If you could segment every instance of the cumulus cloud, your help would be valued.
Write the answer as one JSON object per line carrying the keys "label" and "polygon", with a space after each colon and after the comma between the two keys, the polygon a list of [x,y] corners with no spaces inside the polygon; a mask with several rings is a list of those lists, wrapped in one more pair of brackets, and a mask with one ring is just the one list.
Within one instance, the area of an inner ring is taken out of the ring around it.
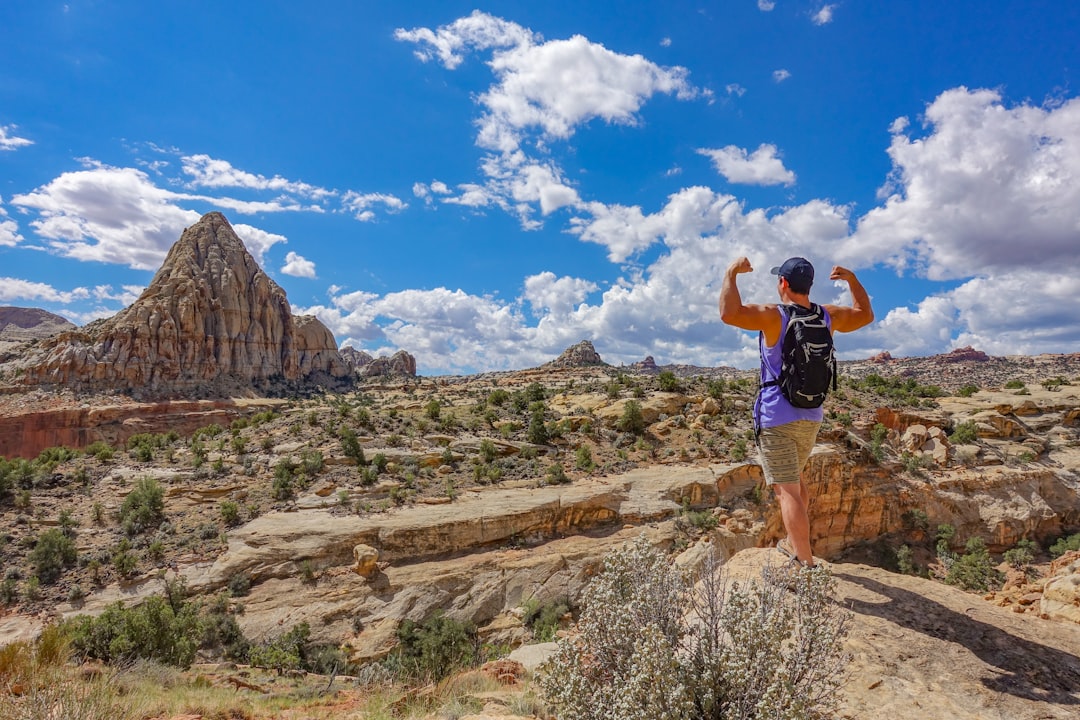
{"label": "cumulus cloud", "polygon": [[792,74],[786,69],[778,69],[772,72],[772,77],[775,82],[780,83],[790,78]]}
{"label": "cumulus cloud", "polygon": [[0,126],[0,151],[10,151],[33,144],[33,141],[13,134],[18,127],[14,125],[7,125],[5,126]]}
{"label": "cumulus cloud", "polygon": [[599,289],[595,283],[581,278],[559,277],[549,271],[525,278],[523,298],[532,306],[534,315],[540,316],[546,312],[552,315],[563,315],[569,313],[592,293]]}
{"label": "cumulus cloud", "polygon": [[825,4],[816,12],[811,16],[813,24],[820,26],[827,24],[833,20],[833,16],[836,5],[834,4]]}
{"label": "cumulus cloud", "polygon": [[936,281],[1007,273],[1019,268],[1036,268],[1052,273],[1075,263],[1080,214],[1080,99],[1045,108],[1025,103],[1007,108],[997,91],[958,88],[943,93],[929,105],[924,116],[926,136],[908,136],[906,123],[893,123],[894,134],[888,152],[893,164],[884,205],[871,210],[859,220],[857,229],[842,250],[846,262],[864,265],[885,261],[900,271],[913,271]]}
{"label": "cumulus cloud", "polygon": [[69,291],[59,290],[45,283],[10,277],[0,277],[0,301],[6,302],[17,301],[39,301],[54,302],[66,304],[79,300],[84,300],[90,298],[91,294],[87,288],[79,287]]}
{"label": "cumulus cloud", "polygon": [[[181,207],[181,201],[195,199],[216,203],[222,207],[238,209],[230,203],[217,199],[174,192],[156,186],[144,172],[133,168],[118,168],[90,162],[88,169],[65,173],[31,192],[14,196],[11,204],[38,211],[38,216],[30,224],[49,250],[63,256],[76,259],[126,265],[135,269],[154,270],[159,267],[168,250],[186,228],[198,220],[201,213]],[[266,249],[286,238],[244,224],[235,224],[234,228],[257,261],[262,262]]]}
{"label": "cumulus cloud", "polygon": [[717,171],[730,182],[757,185],[792,185],[795,181],[795,173],[785,168],[775,145],[763,144],[751,154],[745,149],[732,145],[719,149],[698,149],[699,153],[711,159]]}
{"label": "cumulus cloud", "polygon": [[226,160],[212,158],[204,154],[181,156],[182,171],[191,178],[189,185],[193,187],[204,187],[219,188],[223,187],[242,188],[290,193],[317,200],[337,195],[337,191],[311,185],[303,182],[287,180],[278,175],[269,178],[238,169]]}
{"label": "cumulus cloud", "polygon": [[776,4],[774,0],[758,0],[757,3],[759,10],[766,12],[772,11],[775,7]]}
{"label": "cumulus cloud", "polygon": [[725,90],[728,95],[733,95],[738,97],[742,97],[746,93],[746,88],[736,83],[731,83],[725,86]]}
{"label": "cumulus cloud", "polygon": [[[18,233],[18,224],[10,218],[6,210],[0,206],[0,246],[6,246],[13,247],[19,244],[24,238]],[[4,202],[1,196],[0,198],[0,203]]]}
{"label": "cumulus cloud", "polygon": [[373,221],[376,217],[373,206],[381,206],[391,213],[402,211],[408,207],[407,203],[393,195],[382,193],[360,193],[353,191],[347,191],[341,200],[344,210],[353,214],[356,219],[365,222]]}
{"label": "cumulus cloud", "polygon": [[[396,31],[395,38],[419,45],[417,55],[425,61],[437,57],[449,70],[459,66],[468,50],[492,50],[489,64],[496,81],[476,98],[482,112],[478,120],[477,145],[490,153],[482,164],[486,182],[458,184],[458,194],[442,198],[443,202],[477,208],[495,206],[518,216],[524,229],[540,226],[532,212],[537,206],[543,216],[561,208],[581,205],[577,190],[568,184],[556,164],[526,155],[525,140],[532,139],[541,150],[550,142],[568,140],[582,126],[594,120],[623,125],[637,125],[640,107],[655,94],[670,94],[684,100],[711,94],[690,85],[685,67],[662,67],[639,55],[623,55],[577,34],[567,39],[545,41],[542,36],[519,25],[478,11],[435,30],[424,28]],[[414,187],[414,192],[431,192],[431,187]]]}
{"label": "cumulus cloud", "polygon": [[314,262],[308,260],[294,252],[291,251],[286,254],[285,263],[281,269],[282,273],[292,276],[313,279],[316,277],[315,266]]}
{"label": "cumulus cloud", "polygon": [[661,39],[660,44],[663,47],[670,47],[672,43],[672,41],[670,37],[665,37]]}

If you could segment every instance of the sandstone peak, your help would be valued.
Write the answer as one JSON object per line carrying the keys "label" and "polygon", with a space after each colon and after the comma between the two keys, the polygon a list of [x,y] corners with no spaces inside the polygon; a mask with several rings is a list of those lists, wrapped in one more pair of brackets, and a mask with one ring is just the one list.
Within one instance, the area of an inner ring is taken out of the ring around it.
{"label": "sandstone peak", "polygon": [[584,340],[566,349],[557,359],[546,364],[546,367],[572,368],[602,365],[606,365],[590,341]]}
{"label": "sandstone peak", "polygon": [[954,362],[969,361],[984,362],[990,359],[984,352],[974,349],[971,345],[963,348],[957,348],[940,357],[946,362]]}
{"label": "sandstone peak", "polygon": [[280,381],[288,384],[323,383],[349,375],[330,331],[314,317],[293,317],[284,291],[262,270],[221,212],[210,212],[185,230],[138,301],[111,318],[91,323],[79,333],[67,333],[58,337],[44,355],[29,361],[25,378],[33,384],[58,384],[90,389],[117,390],[150,396],[229,393],[251,389],[267,390]]}

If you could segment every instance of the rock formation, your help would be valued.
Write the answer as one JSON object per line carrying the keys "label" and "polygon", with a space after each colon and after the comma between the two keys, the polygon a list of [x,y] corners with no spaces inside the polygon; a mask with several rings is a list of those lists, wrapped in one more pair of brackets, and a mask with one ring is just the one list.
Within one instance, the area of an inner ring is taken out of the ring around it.
{"label": "rock formation", "polygon": [[554,368],[570,368],[594,366],[605,364],[590,341],[586,340],[574,345],[567,349],[555,360],[548,363],[543,367]]}
{"label": "rock formation", "polygon": [[7,345],[48,338],[63,332],[78,329],[75,325],[64,318],[44,310],[34,308],[0,307],[0,351]]}
{"label": "rock formation", "polygon": [[64,386],[89,390],[118,390],[142,397],[162,397],[193,394],[224,394],[253,389],[272,390],[277,385],[328,384],[349,374],[330,331],[314,317],[293,317],[284,292],[256,263],[223,215],[212,211],[184,232],[145,291],[135,303],[111,318],[94,322],[79,331],[65,332],[47,343],[40,354],[25,364],[24,377],[28,384]]}
{"label": "rock formation", "polygon": [[366,352],[349,347],[342,348],[341,355],[346,363],[354,373],[362,377],[399,376],[416,377],[416,362],[414,357],[406,351],[400,350],[389,357],[381,357],[375,358]]}
{"label": "rock formation", "polygon": [[659,369],[652,355],[644,357],[644,360],[631,364],[631,368],[638,371],[652,373],[658,373]]}
{"label": "rock formation", "polygon": [[942,356],[942,360],[946,362],[952,362],[971,361],[984,362],[990,359],[984,352],[977,350],[970,346],[962,348],[957,348]]}

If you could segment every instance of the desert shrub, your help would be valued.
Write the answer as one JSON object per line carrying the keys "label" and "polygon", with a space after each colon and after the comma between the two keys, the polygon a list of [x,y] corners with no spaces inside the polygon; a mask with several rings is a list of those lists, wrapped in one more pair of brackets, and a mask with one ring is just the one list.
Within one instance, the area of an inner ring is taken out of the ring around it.
{"label": "desert shrub", "polygon": [[542,385],[536,381],[528,385],[525,391],[525,397],[528,402],[542,402],[546,397],[546,393]]}
{"label": "desert shrub", "polygon": [[873,460],[878,463],[882,462],[885,456],[885,444],[888,434],[888,427],[878,422],[871,430],[871,438],[870,453]]}
{"label": "desert shrub", "polygon": [[542,445],[547,444],[550,438],[548,430],[544,420],[545,412],[545,405],[541,402],[534,402],[530,407],[530,419],[527,431],[527,438],[529,442],[538,445]]}
{"label": "desert shrub", "polygon": [[575,466],[579,469],[590,472],[597,466],[593,459],[590,448],[586,445],[580,445],[575,452]]}
{"label": "desert shrub", "polygon": [[961,397],[971,397],[981,389],[976,385],[972,384],[967,384],[956,390],[956,396]]}
{"label": "desert shrub", "polygon": [[746,459],[748,455],[748,446],[746,438],[740,437],[735,440],[730,451],[733,459],[740,462]]}
{"label": "desert shrub", "polygon": [[46,473],[51,473],[60,463],[65,462],[78,456],[78,451],[62,446],[56,446],[42,450],[33,462],[38,469]]}
{"label": "desert shrub", "polygon": [[1012,548],[1004,553],[1003,559],[1007,564],[1015,569],[1021,570],[1026,568],[1032,564],[1040,550],[1038,544],[1028,538],[1023,538]]}
{"label": "desert shrub", "polygon": [[124,537],[112,552],[111,559],[113,566],[122,577],[127,577],[134,574],[138,565],[138,558],[132,550],[130,541]]}
{"label": "desert shrub", "polygon": [[929,517],[927,513],[920,508],[913,508],[904,512],[901,518],[905,529],[914,530],[925,530],[929,528]]}
{"label": "desert shrub", "polygon": [[475,627],[470,623],[459,622],[439,611],[420,624],[406,619],[397,630],[398,646],[389,660],[390,667],[402,678],[417,681],[437,681],[459,670],[475,664],[479,658],[479,644]]}
{"label": "desert shrub", "polygon": [[717,400],[722,399],[725,388],[725,381],[721,378],[709,380],[706,385],[706,394],[710,397]]}
{"label": "desert shrub", "polygon": [[119,511],[119,519],[126,533],[132,535],[157,527],[164,520],[164,490],[157,481],[149,477],[144,477],[138,481],[135,487],[125,498]]}
{"label": "desert shrub", "polygon": [[[726,587],[714,561],[707,561],[700,575],[700,591],[642,536],[608,555],[602,569],[585,590],[576,634],[559,640],[556,651],[543,670],[539,684],[560,720],[654,720],[658,718],[739,718],[813,719],[831,717],[838,704],[840,685],[847,659],[841,650],[850,614],[833,603],[834,582],[825,570],[803,570],[787,576],[794,593],[776,581]],[[687,621],[691,609],[698,620]]]}
{"label": "desert shrub", "polygon": [[313,477],[321,473],[324,467],[324,457],[320,451],[313,449],[306,449],[301,452],[300,466],[303,472],[309,477]]}
{"label": "desert shrub", "polygon": [[619,431],[639,435],[644,433],[646,425],[641,404],[635,400],[630,400],[625,403],[622,414],[616,423],[616,427]]}
{"label": "desert shrub", "polygon": [[426,404],[424,412],[425,416],[432,420],[437,420],[440,418],[441,410],[441,405],[439,401],[435,399],[432,399]]}
{"label": "desert shrub", "polygon": [[224,500],[219,503],[219,509],[222,520],[227,527],[238,525],[240,521],[239,505],[235,502],[230,500]]}
{"label": "desert shrub", "polygon": [[1080,533],[1060,538],[1050,545],[1048,551],[1053,558],[1059,557],[1067,552],[1080,550]]}
{"label": "desert shrub", "polygon": [[562,618],[572,610],[567,599],[563,599],[542,603],[534,599],[530,599],[524,605],[523,623],[532,633],[535,640],[542,643],[554,641]]}
{"label": "desert shrub", "polygon": [[550,485],[567,484],[571,482],[570,478],[566,474],[562,465],[558,463],[554,463],[548,467],[546,474],[546,483]]}
{"label": "desert shrub", "polygon": [[229,595],[232,597],[243,597],[249,594],[251,586],[251,579],[247,574],[241,572],[232,576],[228,582]]}
{"label": "desert shrub", "polygon": [[510,398],[510,393],[504,389],[498,388],[491,391],[487,397],[487,404],[498,407],[506,403]]}
{"label": "desert shrub", "polygon": [[30,554],[30,560],[34,567],[35,576],[44,584],[51,584],[57,581],[65,568],[74,565],[77,559],[77,553],[73,540],[60,529],[54,528],[43,533],[37,540],[33,549]]}
{"label": "desert shrub", "polygon": [[668,370],[662,370],[657,377],[660,391],[671,392],[676,392],[682,389],[681,383],[672,371]]}
{"label": "desert shrub", "polygon": [[110,605],[97,617],[79,616],[70,621],[73,651],[85,658],[95,658],[108,663],[127,663],[139,658],[155,660],[162,663],[187,668],[194,659],[201,634],[201,626],[198,605],[182,601],[176,606],[167,597],[153,596],[136,607],[126,608],[121,601]]}
{"label": "desert shrub", "polygon": [[243,662],[247,661],[250,643],[241,630],[234,615],[229,609],[228,601],[222,593],[211,600],[202,615],[200,649],[219,653],[225,658]]}
{"label": "desert shrub", "polygon": [[495,461],[498,455],[496,446],[492,440],[484,438],[486,439],[481,440],[479,447],[479,458],[484,463],[491,463]]}
{"label": "desert shrub", "polygon": [[271,494],[274,499],[279,501],[292,499],[296,491],[294,487],[296,466],[289,458],[285,458],[277,463],[274,468],[274,477],[271,488]]}
{"label": "desert shrub", "polygon": [[951,564],[945,581],[967,590],[983,592],[998,587],[1001,582],[1000,574],[994,567],[988,551],[983,540],[976,536],[967,541],[965,548],[965,553],[960,556]]}
{"label": "desert shrub", "polygon": [[1015,379],[1005,382],[1004,389],[1020,389],[1025,387],[1025,382]]}
{"label": "desert shrub", "polygon": [[917,575],[918,573],[913,558],[913,552],[909,545],[902,545],[896,552],[896,561],[898,572],[907,575]]}
{"label": "desert shrub", "polygon": [[708,509],[702,510],[691,510],[687,504],[683,506],[682,519],[690,526],[697,529],[705,531],[711,530],[717,527],[719,522],[716,516]]}
{"label": "desert shrub", "polygon": [[954,426],[952,433],[949,435],[949,439],[952,444],[969,444],[975,442],[978,437],[976,422],[972,420],[967,420]]}

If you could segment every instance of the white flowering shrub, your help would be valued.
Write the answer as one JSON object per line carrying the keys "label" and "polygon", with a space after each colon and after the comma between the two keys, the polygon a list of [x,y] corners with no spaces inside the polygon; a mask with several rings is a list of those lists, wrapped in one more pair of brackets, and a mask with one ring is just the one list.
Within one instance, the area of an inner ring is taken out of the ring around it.
{"label": "white flowering shrub", "polygon": [[556,651],[545,667],[539,683],[559,720],[753,720],[814,720],[831,716],[839,700],[839,689],[847,659],[841,647],[851,615],[833,602],[834,582],[824,569],[767,571],[761,583],[726,585],[712,561],[707,561],[695,583],[672,566],[663,554],[642,537],[608,555],[599,574],[584,591],[576,633],[559,641]]}

